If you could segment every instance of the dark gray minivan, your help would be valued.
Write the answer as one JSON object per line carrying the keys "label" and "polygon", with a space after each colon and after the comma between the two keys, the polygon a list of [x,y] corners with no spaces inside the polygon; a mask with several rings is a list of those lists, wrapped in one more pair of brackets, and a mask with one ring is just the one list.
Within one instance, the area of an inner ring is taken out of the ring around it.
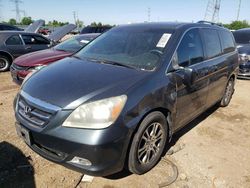
{"label": "dark gray minivan", "polygon": [[24,83],[14,102],[17,132],[30,148],[45,158],[86,174],[97,176],[104,176],[118,172],[126,167],[133,173],[142,174],[154,167],[160,159],[173,134],[213,105],[218,104],[223,107],[228,105],[234,92],[235,79],[238,71],[238,55],[232,33],[228,30],[217,25],[198,23],[144,23],[119,26],[111,29],[100,36],[72,56],[59,61],[36,72]]}

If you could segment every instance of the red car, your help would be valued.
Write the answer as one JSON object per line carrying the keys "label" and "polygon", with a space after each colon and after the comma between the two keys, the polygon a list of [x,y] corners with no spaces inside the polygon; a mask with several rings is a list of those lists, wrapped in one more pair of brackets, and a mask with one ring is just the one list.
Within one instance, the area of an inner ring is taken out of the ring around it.
{"label": "red car", "polygon": [[52,48],[35,52],[23,55],[15,59],[10,68],[11,74],[13,81],[20,85],[24,79],[30,72],[38,70],[47,65],[56,61],[64,58],[69,56],[73,54],[79,50],[89,42],[101,34],[93,33],[95,34],[86,34],[78,35],[67,40],[57,45]]}

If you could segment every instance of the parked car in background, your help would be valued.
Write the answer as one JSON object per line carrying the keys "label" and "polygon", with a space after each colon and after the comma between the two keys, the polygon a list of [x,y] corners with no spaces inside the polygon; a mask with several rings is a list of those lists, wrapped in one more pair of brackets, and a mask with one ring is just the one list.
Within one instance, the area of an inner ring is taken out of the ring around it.
{"label": "parked car in background", "polygon": [[207,24],[189,23],[144,23],[119,26],[104,33],[72,56],[61,60],[35,72],[23,85],[14,102],[17,132],[30,148],[45,158],[75,170],[94,176],[105,176],[121,171],[126,164],[131,173],[143,174],[155,166],[160,159],[173,134],[213,105],[218,104],[224,107],[229,104],[234,92],[234,85],[238,70],[238,54],[232,33],[223,27]]}
{"label": "parked car in background", "polygon": [[102,33],[107,31],[113,27],[111,26],[87,26],[83,28],[80,33],[82,34],[93,33]]}
{"label": "parked car in background", "polygon": [[39,29],[38,32],[39,33],[45,35],[49,35],[51,32],[52,31],[48,28],[43,27]]}
{"label": "parked car in background", "polygon": [[247,28],[243,29],[237,30],[233,32],[234,37],[237,44],[237,48],[239,53],[240,59],[239,71],[238,78],[250,79],[250,28]]}
{"label": "parked car in background", "polygon": [[10,69],[12,78],[15,83],[20,84],[21,84],[24,79],[30,72],[38,70],[49,64],[50,64],[56,61],[69,56],[78,51],[88,43],[101,34],[93,33],[95,34],[85,34],[74,36],[71,38],[57,45],[52,48],[35,52],[20,56],[20,57],[16,58],[12,64]]}
{"label": "parked car in background", "polygon": [[3,23],[0,23],[0,31],[22,31],[24,30],[15,26]]}
{"label": "parked car in background", "polygon": [[51,33],[51,35],[47,37],[49,38],[43,36],[39,34],[26,32],[24,31],[0,31],[0,72],[7,71],[11,65],[14,59],[24,54],[25,54],[36,51],[50,48],[56,44],[59,40],[69,32],[76,27],[75,25],[71,24],[68,25],[57,30],[56,33]]}

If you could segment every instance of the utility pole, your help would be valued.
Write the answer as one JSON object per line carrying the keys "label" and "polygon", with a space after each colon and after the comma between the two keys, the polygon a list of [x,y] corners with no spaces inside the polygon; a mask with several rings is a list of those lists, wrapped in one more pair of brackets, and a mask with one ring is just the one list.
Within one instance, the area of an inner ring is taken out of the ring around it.
{"label": "utility pole", "polygon": [[2,6],[1,1],[3,0],[0,0],[0,23],[3,19],[2,14],[2,9],[1,11]]}
{"label": "utility pole", "polygon": [[147,12],[148,14],[148,22],[152,21],[150,20],[151,18],[151,8],[149,7]]}
{"label": "utility pole", "polygon": [[239,2],[237,14],[237,20],[236,18],[237,22],[239,20],[239,16],[241,7],[241,0],[239,0]]}
{"label": "utility pole", "polygon": [[16,13],[16,19],[17,23],[20,23],[21,19],[21,17],[20,13],[24,11],[25,10],[20,10],[19,5],[21,3],[23,3],[23,1],[19,0],[10,0],[11,3],[12,1],[15,5],[15,9],[13,11],[17,12]]}
{"label": "utility pole", "polygon": [[77,21],[76,20],[76,11],[73,11],[73,14],[75,25]]}
{"label": "utility pole", "polygon": [[78,30],[78,16],[76,11],[73,11],[73,15],[75,24],[77,27]]}
{"label": "utility pole", "polygon": [[221,0],[209,0],[207,6],[204,18],[204,20],[213,22],[217,23],[215,22],[219,22],[219,18],[220,4]]}

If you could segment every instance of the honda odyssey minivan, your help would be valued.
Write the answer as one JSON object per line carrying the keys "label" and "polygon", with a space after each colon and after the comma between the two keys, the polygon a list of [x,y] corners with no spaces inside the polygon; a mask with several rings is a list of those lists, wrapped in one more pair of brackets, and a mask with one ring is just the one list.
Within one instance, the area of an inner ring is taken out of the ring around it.
{"label": "honda odyssey minivan", "polygon": [[125,166],[134,174],[142,174],[153,168],[161,158],[164,149],[169,143],[173,134],[213,105],[218,104],[224,107],[228,105],[234,92],[235,79],[238,71],[238,57],[234,39],[230,31],[222,27],[210,24],[200,23],[144,23],[120,26],[113,28],[91,42],[78,52],[71,56],[57,62],[34,73],[23,85],[14,102],[17,132],[31,149],[47,159],[83,173],[96,176],[105,176],[121,171]]}

